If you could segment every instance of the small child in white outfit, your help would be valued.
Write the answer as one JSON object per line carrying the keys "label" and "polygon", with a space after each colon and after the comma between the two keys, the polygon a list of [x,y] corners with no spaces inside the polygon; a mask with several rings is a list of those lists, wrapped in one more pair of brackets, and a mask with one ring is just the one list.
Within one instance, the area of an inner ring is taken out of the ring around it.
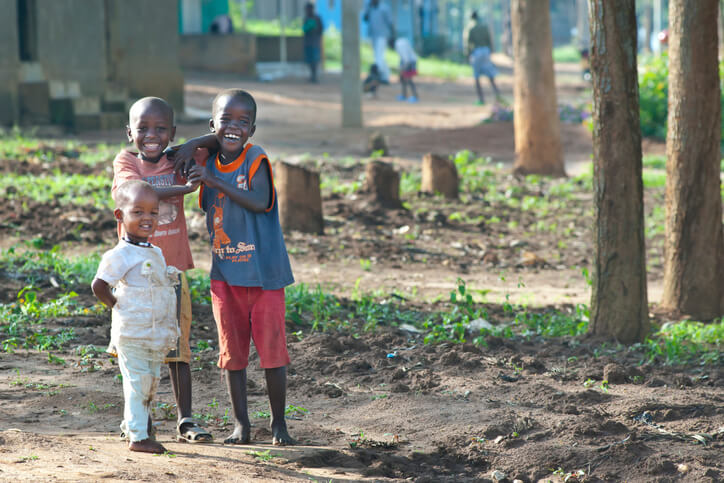
{"label": "small child in white outfit", "polygon": [[97,298],[112,309],[111,339],[108,352],[117,354],[122,377],[125,405],[121,429],[129,437],[129,450],[152,453],[165,453],[165,448],[150,437],[150,407],[160,379],[160,367],[169,348],[173,347],[179,334],[176,319],[176,295],[174,287],[179,282],[178,271],[173,267],[167,267],[161,250],[147,241],[158,225],[159,199],[152,186],[142,180],[130,180],[117,189],[115,216],[123,225],[125,234],[116,246],[104,254],[91,287]]}

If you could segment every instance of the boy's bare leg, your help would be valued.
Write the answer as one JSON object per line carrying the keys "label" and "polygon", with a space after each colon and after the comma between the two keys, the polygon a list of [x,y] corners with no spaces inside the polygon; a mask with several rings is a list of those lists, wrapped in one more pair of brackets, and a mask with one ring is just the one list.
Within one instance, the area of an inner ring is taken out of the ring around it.
{"label": "boy's bare leg", "polygon": [[476,90],[478,95],[478,99],[480,104],[484,104],[485,103],[482,88],[480,84],[480,81],[478,76],[476,76],[475,79]]}
{"label": "boy's bare leg", "polygon": [[411,77],[409,80],[408,80],[412,95],[416,98],[418,97],[416,87]]}
{"label": "boy's bare leg", "polygon": [[274,445],[290,445],[295,443],[288,433],[285,419],[286,397],[286,366],[277,368],[265,369],[265,373],[272,417],[271,418],[271,426]]}
{"label": "boy's bare leg", "polygon": [[233,371],[226,370],[225,373],[228,391],[231,399],[232,407],[235,423],[235,427],[233,433],[223,441],[226,444],[248,444],[250,441],[250,423],[248,414],[247,399],[247,382],[246,369]]}
{"label": "boy's bare leg", "polygon": [[191,377],[190,364],[183,362],[168,362],[171,382],[177,406],[177,418],[180,422],[183,418],[192,417],[192,400]]}

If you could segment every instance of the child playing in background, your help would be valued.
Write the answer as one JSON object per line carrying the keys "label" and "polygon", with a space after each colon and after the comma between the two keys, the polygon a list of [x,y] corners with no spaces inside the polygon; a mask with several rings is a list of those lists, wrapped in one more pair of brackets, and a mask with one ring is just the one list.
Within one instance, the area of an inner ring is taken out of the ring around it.
{"label": "child playing in background", "polygon": [[[113,162],[114,176],[111,195],[116,199],[118,187],[129,180],[145,180],[151,185],[160,199],[158,229],[149,236],[152,243],[161,249],[167,264],[181,271],[181,283],[177,286],[178,306],[178,323],[181,335],[176,346],[170,351],[165,360],[169,368],[170,378],[177,406],[177,440],[195,443],[212,441],[212,435],[192,419],[192,399],[190,361],[191,355],[189,340],[192,314],[190,296],[187,282],[183,272],[194,267],[188,239],[187,228],[183,204],[183,196],[196,190],[199,184],[188,182],[175,172],[174,164],[165,151],[175,134],[174,113],[170,105],[161,98],[147,97],[137,101],[130,109],[127,130],[128,140],[134,144],[136,151],[122,149]],[[119,223],[119,236],[123,236],[123,225]]]}
{"label": "child playing in background", "polygon": [[175,345],[179,333],[176,315],[176,295],[174,285],[178,283],[178,270],[166,266],[161,250],[147,242],[157,227],[159,216],[159,197],[147,182],[132,179],[117,188],[115,216],[123,227],[124,235],[115,247],[104,254],[91,287],[97,298],[112,309],[111,339],[108,351],[116,354],[123,379],[124,405],[124,418],[120,428],[129,438],[129,450],[138,452],[165,453],[165,448],[151,437],[150,407],[160,379],[160,366],[167,351]]}
{"label": "child playing in background", "polygon": [[281,228],[270,162],[263,149],[246,142],[255,133],[256,103],[252,96],[244,90],[231,89],[219,93],[213,101],[210,128],[215,135],[218,154],[190,168],[189,180],[194,183],[201,182],[200,205],[207,214],[207,224],[212,247],[211,289],[213,312],[218,328],[220,353],[218,364],[225,374],[235,420],[234,432],[223,441],[228,444],[245,444],[250,442],[250,424],[247,404],[246,375],[251,337],[254,342],[266,379],[271,411],[272,442],[276,445],[294,444],[285,423],[286,367],[290,361],[286,345],[285,326],[285,299],[284,288],[294,282]]}
{"label": "child playing in background", "polygon": [[491,60],[492,44],[492,39],[489,29],[475,11],[471,14],[471,20],[473,24],[468,33],[467,40],[467,50],[470,63],[473,69],[474,77],[478,99],[477,104],[481,105],[485,103],[484,95],[480,82],[480,76],[484,75],[489,78],[496,99],[500,98],[500,93],[495,82],[495,78],[497,74],[497,69]]}
{"label": "child playing in background", "polygon": [[[412,103],[418,102],[418,98],[416,88],[413,79],[417,74],[416,66],[417,60],[417,56],[412,46],[407,38],[402,37],[395,40],[395,48],[400,58],[400,80],[402,88],[402,94],[396,98],[401,101],[406,101]],[[411,97],[407,97],[407,88],[410,87]]]}
{"label": "child playing in background", "polygon": [[376,98],[377,96],[377,89],[381,82],[380,77],[379,70],[376,64],[371,64],[368,75],[363,82],[363,92],[371,97]]}

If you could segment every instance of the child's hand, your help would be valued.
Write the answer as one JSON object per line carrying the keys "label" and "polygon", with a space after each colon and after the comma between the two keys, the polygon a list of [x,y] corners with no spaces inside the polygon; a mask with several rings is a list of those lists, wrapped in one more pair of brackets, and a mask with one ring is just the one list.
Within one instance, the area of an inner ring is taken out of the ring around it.
{"label": "child's hand", "polygon": [[197,186],[201,183],[207,184],[212,181],[212,177],[205,166],[198,165],[194,164],[196,165],[191,166],[187,179],[187,183],[195,184]]}
{"label": "child's hand", "polygon": [[186,143],[184,144],[171,147],[167,151],[167,155],[174,163],[174,170],[179,173],[184,177],[188,177],[191,166],[195,165],[194,155],[196,151],[196,147],[190,143]]}
{"label": "child's hand", "polygon": [[200,180],[196,179],[193,180],[189,178],[188,177],[187,182],[185,185],[190,191],[188,192],[192,192],[194,191],[199,187],[201,183]]}

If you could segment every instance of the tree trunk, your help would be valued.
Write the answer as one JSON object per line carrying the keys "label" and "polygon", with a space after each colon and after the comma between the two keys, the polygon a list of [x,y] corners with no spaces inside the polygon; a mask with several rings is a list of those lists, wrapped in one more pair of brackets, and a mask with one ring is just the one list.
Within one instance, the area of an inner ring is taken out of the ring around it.
{"label": "tree trunk", "polygon": [[392,164],[377,160],[372,160],[366,165],[365,172],[365,180],[361,191],[371,194],[372,201],[378,203],[387,208],[397,208],[401,207],[399,195],[400,174]]}
{"label": "tree trunk", "polygon": [[552,52],[552,37],[549,8],[549,0],[511,0],[511,22],[513,34],[514,64],[514,121],[516,158],[513,171],[520,174],[539,174],[559,176],[565,176],[554,78]]}
{"label": "tree trunk", "polygon": [[715,318],[723,313],[722,298],[724,294],[724,236],[722,224],[722,203],[720,189],[720,144],[721,132],[720,91],[717,52],[717,34],[718,0],[671,0],[670,7],[668,131],[667,136],[666,231],[664,255],[664,289],[662,307],[703,319]]}
{"label": "tree trunk", "polygon": [[305,167],[277,160],[274,164],[275,185],[277,189],[279,218],[282,228],[286,231],[296,230],[307,233],[323,234],[323,216],[320,186],[320,176],[318,172],[310,170]]}
{"label": "tree trunk", "polygon": [[591,64],[594,100],[593,118],[594,190],[594,258],[590,332],[614,338],[626,344],[644,340],[649,330],[645,260],[641,139],[637,74],[637,36],[634,0],[590,0],[591,44]]}
{"label": "tree trunk", "polygon": [[439,193],[448,199],[458,199],[459,181],[456,165],[454,161],[448,156],[431,153],[428,153],[423,156],[422,165],[422,179],[420,191],[434,194]]}

